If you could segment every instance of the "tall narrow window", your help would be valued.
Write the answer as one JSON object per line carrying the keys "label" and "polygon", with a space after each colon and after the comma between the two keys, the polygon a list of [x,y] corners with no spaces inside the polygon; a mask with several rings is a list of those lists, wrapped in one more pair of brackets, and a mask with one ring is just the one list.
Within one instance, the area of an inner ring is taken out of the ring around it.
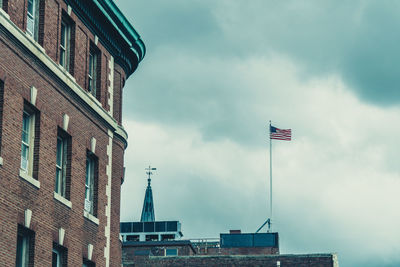
{"label": "tall narrow window", "polygon": [[2,125],[3,113],[4,95],[4,85],[3,81],[0,80],[0,157],[1,155],[2,136]]}
{"label": "tall narrow window", "polygon": [[26,104],[24,108],[22,120],[22,126],[21,149],[21,163],[20,167],[21,171],[27,175],[37,179],[38,162],[39,152],[39,141],[40,129],[39,131],[40,120],[39,111],[35,110],[33,106]]}
{"label": "tall narrow window", "polygon": [[32,36],[35,40],[37,40],[37,36],[38,22],[37,24],[38,18],[38,1],[40,0],[28,0],[27,11],[27,24],[26,29],[28,34]]}
{"label": "tall narrow window", "polygon": [[30,175],[32,175],[33,165],[33,157],[34,135],[35,114],[27,112],[29,111],[24,110],[23,114],[22,129],[22,134],[21,157],[21,169],[25,172]]}
{"label": "tall narrow window", "polygon": [[97,206],[97,177],[98,173],[97,166],[98,161],[96,157],[92,154],[88,153],[86,161],[86,167],[85,190],[85,204],[84,209],[94,216],[98,215],[96,214]]}
{"label": "tall narrow window", "polygon": [[91,261],[84,259],[83,260],[83,265],[81,266],[86,267],[95,267],[95,263]]}
{"label": "tall narrow window", "polygon": [[70,160],[71,154],[70,155],[71,146],[70,148],[71,143],[71,139],[69,135],[61,130],[59,130],[57,138],[56,159],[56,169],[55,188],[55,192],[67,199],[69,199],[70,171]]}
{"label": "tall narrow window", "polygon": [[61,29],[60,52],[60,56],[59,61],[61,66],[62,66],[68,71],[69,71],[70,63],[70,53],[71,47],[70,43],[71,39],[71,24],[67,23],[65,19],[62,19],[61,25]]}
{"label": "tall narrow window", "polygon": [[92,95],[98,99],[100,98],[100,71],[101,67],[100,52],[98,48],[93,44],[91,42],[90,47],[89,55],[88,82],[88,90]]}
{"label": "tall narrow window", "polygon": [[97,55],[92,49],[89,54],[89,63],[88,82],[88,91],[94,96],[96,96],[96,73],[97,59]]}
{"label": "tall narrow window", "polygon": [[34,232],[20,225],[18,225],[17,241],[16,262],[16,267],[24,267],[33,266],[34,244]]}
{"label": "tall narrow window", "polygon": [[60,267],[67,266],[67,250],[66,248],[61,246],[54,243],[53,245],[52,254],[52,267]]}

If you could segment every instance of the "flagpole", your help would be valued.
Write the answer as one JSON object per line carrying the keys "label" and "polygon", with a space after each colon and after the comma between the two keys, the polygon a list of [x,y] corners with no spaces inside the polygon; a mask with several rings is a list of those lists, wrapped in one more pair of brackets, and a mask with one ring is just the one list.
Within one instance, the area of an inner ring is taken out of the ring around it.
{"label": "flagpole", "polygon": [[[270,230],[270,228],[272,217],[272,141],[271,136],[270,137],[269,135],[270,143],[270,219],[269,217],[270,223],[268,225],[268,230]],[[269,129],[270,135],[271,135],[271,119],[270,122]]]}

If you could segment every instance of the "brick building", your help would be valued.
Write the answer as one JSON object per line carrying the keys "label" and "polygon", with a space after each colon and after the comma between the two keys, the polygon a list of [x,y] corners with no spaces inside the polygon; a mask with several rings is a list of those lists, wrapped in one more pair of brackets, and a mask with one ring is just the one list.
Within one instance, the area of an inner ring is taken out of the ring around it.
{"label": "brick building", "polygon": [[281,266],[306,267],[339,267],[337,255],[333,253],[293,255],[281,255],[279,248],[279,234],[275,232],[259,233],[260,228],[254,233],[243,233],[239,230],[232,230],[228,233],[221,233],[219,238],[209,238],[186,240],[182,240],[181,224],[177,221],[155,221],[153,194],[151,186],[151,171],[156,169],[149,166],[148,171],[148,185],[146,189],[141,218],[141,222],[120,222],[120,229],[122,240],[122,263],[124,267],[145,266],[205,266],[209,267],[232,266],[266,266],[277,267]]}
{"label": "brick building", "polygon": [[111,0],[0,0],[0,266],[121,266],[121,244],[119,240],[120,193],[124,170],[123,159],[127,141],[127,135],[121,123],[122,91],[126,79],[134,72],[145,53],[145,47],[138,34]]}
{"label": "brick building", "polygon": [[218,256],[186,256],[164,257],[155,256],[143,257],[139,260],[130,263],[124,264],[124,267],[134,267],[138,266],[155,267],[159,266],[168,267],[183,267],[187,266],[206,267],[237,266],[256,267],[289,267],[339,267],[336,254],[313,254],[293,255],[287,254],[289,255],[240,255]]}

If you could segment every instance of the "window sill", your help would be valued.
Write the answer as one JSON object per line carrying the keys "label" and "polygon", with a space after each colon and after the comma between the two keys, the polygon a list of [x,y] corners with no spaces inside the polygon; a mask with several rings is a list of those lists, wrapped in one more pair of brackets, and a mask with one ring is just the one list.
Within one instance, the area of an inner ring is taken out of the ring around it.
{"label": "window sill", "polygon": [[45,49],[37,42],[37,40],[27,32],[25,30],[25,34],[28,38],[28,39],[31,43],[33,45],[43,53],[45,53]]}
{"label": "window sill", "polygon": [[70,201],[59,194],[55,192],[54,193],[54,199],[58,200],[60,202],[66,206],[71,209],[72,208],[72,204],[71,201]]}
{"label": "window sill", "polygon": [[4,158],[0,157],[0,166],[4,165],[3,164],[3,159]]}
{"label": "window sill", "polygon": [[64,75],[68,77],[68,78],[74,82],[76,82],[75,76],[74,78],[67,69],[63,66],[58,63],[57,65],[60,70],[61,70]]}
{"label": "window sill", "polygon": [[28,182],[34,186],[39,189],[40,187],[40,182],[27,174],[27,173],[20,169],[19,173],[19,177],[23,179]]}
{"label": "window sill", "polygon": [[83,214],[85,218],[86,218],[97,225],[99,225],[99,219],[94,216],[87,211],[85,210],[82,212],[84,212]]}
{"label": "window sill", "polygon": [[87,91],[87,93],[89,97],[90,99],[91,97],[91,100],[95,102],[99,105],[101,105],[100,101],[93,95],[92,94],[92,93]]}
{"label": "window sill", "polygon": [[0,10],[0,14],[1,14],[8,19],[10,19],[10,17],[1,7]]}

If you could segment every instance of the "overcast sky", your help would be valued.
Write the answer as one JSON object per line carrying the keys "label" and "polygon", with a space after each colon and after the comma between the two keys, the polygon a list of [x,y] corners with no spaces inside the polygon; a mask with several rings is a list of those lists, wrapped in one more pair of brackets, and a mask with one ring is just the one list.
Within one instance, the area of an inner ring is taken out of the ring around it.
{"label": "overcast sky", "polygon": [[180,220],[185,238],[216,237],[233,229],[254,232],[269,216],[269,153],[268,122],[279,128],[292,128],[293,138],[291,142],[273,141],[273,166],[274,200],[273,230],[279,232],[281,253],[304,253],[337,252],[340,266],[400,266],[400,48],[400,1],[341,1],[195,0],[116,0],[117,4],[141,36],[147,46],[147,54],[137,70],[126,83],[124,95],[124,126],[130,137],[125,159],[126,177],[122,189],[121,221],[139,221],[147,182],[144,168],[150,164],[157,169],[152,181],[156,220]]}

